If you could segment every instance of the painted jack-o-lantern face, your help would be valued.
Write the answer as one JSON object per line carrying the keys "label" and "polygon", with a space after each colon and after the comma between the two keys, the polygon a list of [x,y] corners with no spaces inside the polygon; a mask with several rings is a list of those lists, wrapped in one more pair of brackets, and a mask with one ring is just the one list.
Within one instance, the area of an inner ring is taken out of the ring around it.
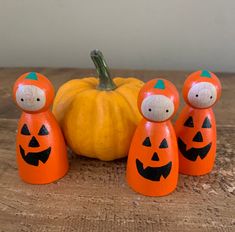
{"label": "painted jack-o-lantern face", "polygon": [[22,75],[20,78],[19,77],[15,83],[13,90],[14,95],[14,99],[16,103],[23,111],[31,113],[36,113],[44,111],[48,109],[52,102],[53,101],[54,91],[53,87],[50,82],[46,77],[41,74],[33,72]]}
{"label": "painted jack-o-lantern face", "polygon": [[[188,136],[184,136],[184,140],[183,141],[182,137],[178,137],[178,143],[179,149],[182,155],[187,159],[191,161],[196,161],[198,158],[203,159],[206,157],[211,148],[212,144],[209,135],[212,127],[211,122],[208,116],[204,118],[202,122],[201,118],[197,118],[197,122],[201,122],[201,126],[200,123],[198,125],[194,125],[194,121],[192,116],[189,116],[187,120],[185,121],[184,126],[185,127],[184,133]],[[194,146],[187,149],[187,148],[187,141]]]}
{"label": "painted jack-o-lantern face", "polygon": [[[19,145],[21,157],[28,165],[38,166],[40,160],[43,164],[46,163],[50,155],[51,151],[51,147],[44,147],[43,140],[47,140],[47,135],[49,135],[49,133],[45,125],[42,125],[39,131],[35,134],[34,131],[30,131],[27,125],[28,124],[24,124],[22,128],[20,134],[21,132],[22,137],[24,137],[24,141],[29,141],[27,147],[25,148],[24,149],[22,145]],[[31,150],[30,152],[25,152],[28,151]]]}
{"label": "painted jack-o-lantern face", "polygon": [[180,172],[183,173],[193,175],[200,175],[208,173],[212,169],[215,157],[216,145],[216,132],[214,114],[210,108],[217,102],[221,94],[221,87],[219,79],[213,73],[203,70],[205,71],[198,71],[190,75],[185,81],[183,89],[183,95],[185,100],[188,105],[181,113],[176,123],[175,127],[178,140],[180,163]]}
{"label": "painted jack-o-lantern face", "polygon": [[216,149],[216,132],[215,119],[213,114],[211,110],[207,109],[201,110],[194,110],[192,109],[188,111],[186,110],[190,108],[186,108],[181,114],[178,120],[177,120],[175,128],[178,139],[179,156],[180,166],[180,172],[184,174],[195,175],[202,175],[210,172],[213,166],[215,157]]}
{"label": "painted jack-o-lantern face", "polygon": [[144,85],[140,91],[138,99],[138,106],[140,111],[144,118],[140,123],[137,128],[132,141],[128,157],[127,170],[127,180],[130,186],[136,191],[142,194],[152,196],[160,196],[165,195],[173,191],[176,187],[178,176],[178,151],[176,137],[172,126],[169,120],[174,114],[178,108],[179,100],[178,92],[172,83],[166,80],[158,79],[150,81]]}
{"label": "painted jack-o-lantern face", "polygon": [[[149,137],[146,137],[142,145],[146,147],[149,147],[149,149],[148,153],[150,153],[151,161],[152,162],[150,162],[145,159],[141,161],[137,158],[136,161],[136,165],[138,172],[143,178],[153,181],[160,181],[161,176],[162,177],[166,179],[170,173],[171,171],[172,165],[172,161],[166,162],[168,163],[161,165],[163,166],[153,166],[155,167],[150,166],[144,167],[143,161],[144,162],[145,160],[145,163],[153,163],[156,165],[159,163],[165,163],[161,161],[159,157],[165,156],[164,155],[164,149],[168,148],[168,144],[166,139],[164,138],[161,142],[158,148],[159,148],[158,154],[154,148],[151,148],[152,146],[151,142]],[[151,155],[151,151],[152,153],[152,158]]]}

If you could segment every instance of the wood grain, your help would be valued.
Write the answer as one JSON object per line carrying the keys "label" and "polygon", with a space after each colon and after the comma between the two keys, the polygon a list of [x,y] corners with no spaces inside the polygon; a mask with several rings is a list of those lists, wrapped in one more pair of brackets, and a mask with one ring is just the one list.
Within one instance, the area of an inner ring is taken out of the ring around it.
{"label": "wood grain", "polygon": [[[165,197],[145,197],[135,193],[127,185],[125,181],[125,175],[126,159],[109,162],[103,162],[96,160],[79,157],[69,152],[70,160],[70,169],[68,174],[62,179],[52,184],[42,186],[25,184],[18,177],[15,159],[15,138],[18,119],[20,112],[13,103],[11,97],[11,90],[14,82],[18,76],[27,71],[38,71],[47,76],[53,83],[57,89],[62,83],[72,78],[95,75],[95,70],[67,69],[18,68],[10,69],[0,69],[0,231],[192,231],[235,231],[235,154],[235,122],[234,118],[235,74],[218,73],[223,87],[222,98],[215,108],[215,112],[218,124],[218,147],[216,163],[211,174],[200,177],[193,177],[180,175],[178,187],[174,193]],[[179,90],[181,90],[184,80],[189,72],[181,72],[113,70],[114,76],[135,76],[145,81],[160,76],[174,82]],[[184,104],[181,100],[181,109]]]}

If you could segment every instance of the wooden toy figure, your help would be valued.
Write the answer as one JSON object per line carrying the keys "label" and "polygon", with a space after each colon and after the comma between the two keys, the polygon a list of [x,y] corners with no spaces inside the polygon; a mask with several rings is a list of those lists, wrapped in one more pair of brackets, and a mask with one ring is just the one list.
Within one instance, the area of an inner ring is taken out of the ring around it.
{"label": "wooden toy figure", "polygon": [[179,96],[176,88],[171,82],[161,79],[154,79],[145,84],[140,91],[138,98],[138,107],[143,117],[134,134],[129,152],[127,166],[127,171],[126,176],[128,184],[136,191],[144,195],[151,196],[161,196],[166,195],[173,191],[176,187],[178,179],[178,152],[177,141],[174,129],[171,123],[170,118],[176,113],[179,103]]}
{"label": "wooden toy figure", "polygon": [[19,175],[25,182],[33,184],[44,184],[52,182],[64,176],[68,170],[68,161],[66,147],[62,133],[54,117],[49,108],[53,100],[54,93],[53,86],[47,78],[39,73],[32,72],[24,74],[18,78],[14,85],[13,94],[14,99],[18,107],[24,111],[21,116],[18,125],[18,131],[16,141],[16,150]]}
{"label": "wooden toy figure", "polygon": [[187,105],[185,106],[176,122],[175,126],[176,134],[178,139],[179,155],[179,171],[184,174],[193,175],[203,175],[210,172],[212,170],[215,158],[216,150],[216,124],[214,114],[211,107],[217,102],[221,94],[221,85],[219,80],[214,73],[211,72],[205,71],[198,71],[191,74],[185,81],[183,89],[183,96]]}

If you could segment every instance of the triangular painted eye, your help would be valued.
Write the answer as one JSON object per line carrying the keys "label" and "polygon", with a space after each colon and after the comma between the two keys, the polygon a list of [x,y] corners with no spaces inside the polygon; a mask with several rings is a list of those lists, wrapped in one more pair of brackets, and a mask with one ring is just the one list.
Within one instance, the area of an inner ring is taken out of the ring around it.
{"label": "triangular painted eye", "polygon": [[185,121],[184,126],[189,127],[194,127],[193,118],[191,116]]}
{"label": "triangular painted eye", "polygon": [[151,147],[151,142],[149,137],[146,137],[146,138],[143,143],[144,146]]}
{"label": "triangular painted eye", "polygon": [[24,124],[21,130],[21,134],[24,135],[30,135],[29,129],[28,128],[26,124]]}
{"label": "triangular painted eye", "polygon": [[210,121],[208,117],[206,117],[203,123],[202,128],[211,128],[212,127]]}
{"label": "triangular painted eye", "polygon": [[42,125],[42,127],[41,127],[39,132],[38,135],[48,135],[49,133],[46,127],[44,126],[46,125]]}
{"label": "triangular painted eye", "polygon": [[168,148],[168,144],[166,139],[164,138],[161,143],[159,147],[160,148]]}

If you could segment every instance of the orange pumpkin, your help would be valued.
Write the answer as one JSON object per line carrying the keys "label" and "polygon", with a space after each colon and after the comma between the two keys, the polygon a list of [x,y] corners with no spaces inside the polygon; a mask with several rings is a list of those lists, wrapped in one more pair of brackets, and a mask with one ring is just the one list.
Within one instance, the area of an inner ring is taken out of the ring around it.
{"label": "orange pumpkin", "polygon": [[96,50],[91,53],[91,58],[96,66],[99,78],[91,77],[80,79],[71,80],[60,87],[56,96],[53,107],[53,112],[60,124],[65,136],[67,142],[69,146],[75,153],[89,157],[107,161],[121,158],[127,155],[132,137],[137,125],[141,118],[136,105],[138,93],[144,82],[134,78],[125,78],[117,77],[113,79],[110,76],[109,70],[101,52]]}
{"label": "orange pumpkin", "polygon": [[144,117],[137,128],[132,141],[128,157],[127,168],[127,182],[134,190],[144,195],[153,196],[161,196],[166,195],[173,191],[176,187],[178,179],[178,151],[177,142],[174,130],[170,120],[177,110],[179,103],[179,98],[178,93],[174,85],[169,81],[161,79],[154,79],[145,84],[140,91],[138,99],[138,106],[140,111]]}

